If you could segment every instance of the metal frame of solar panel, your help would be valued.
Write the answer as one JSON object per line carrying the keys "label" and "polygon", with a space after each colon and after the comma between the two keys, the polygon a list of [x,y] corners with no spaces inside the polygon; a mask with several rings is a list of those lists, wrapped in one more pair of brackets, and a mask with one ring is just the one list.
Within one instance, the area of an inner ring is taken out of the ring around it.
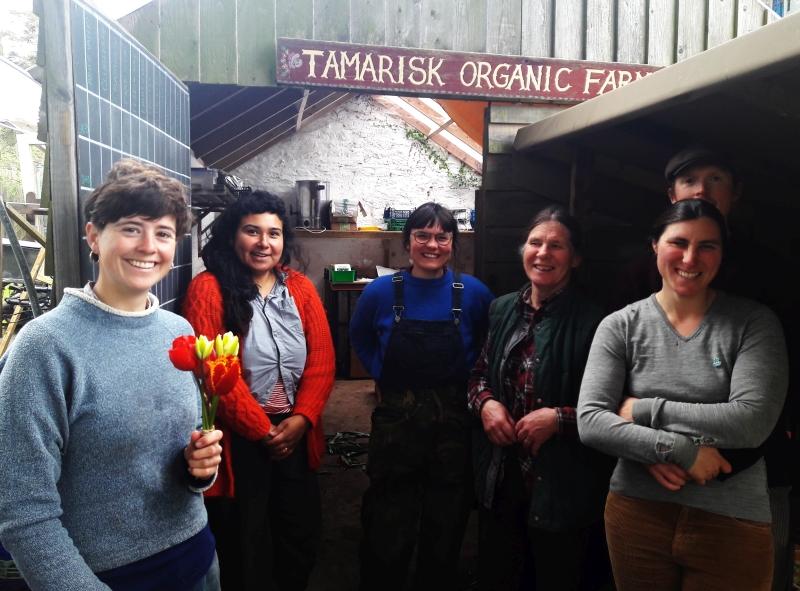
{"label": "metal frame of solar panel", "polygon": [[[70,20],[77,150],[80,228],[85,225],[82,215],[84,202],[93,189],[102,183],[113,163],[122,158],[132,158],[159,166],[170,176],[190,186],[191,163],[189,121],[189,93],[185,85],[116,22],[112,21],[81,0],[70,0]],[[163,308],[177,312],[192,275],[192,237],[187,234],[178,242],[173,269],[151,290],[159,299]],[[89,248],[84,237],[80,242],[81,281],[96,280],[97,269],[88,261]]]}

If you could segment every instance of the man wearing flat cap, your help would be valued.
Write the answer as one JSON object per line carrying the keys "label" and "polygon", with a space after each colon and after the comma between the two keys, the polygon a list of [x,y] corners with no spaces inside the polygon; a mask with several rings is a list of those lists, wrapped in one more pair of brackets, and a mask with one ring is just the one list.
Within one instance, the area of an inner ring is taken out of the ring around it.
{"label": "man wearing flat cap", "polygon": [[[669,184],[668,195],[672,203],[691,198],[703,199],[716,206],[726,220],[734,203],[739,199],[743,187],[730,161],[720,153],[704,146],[692,146],[679,152],[670,159],[665,170],[665,176]],[[629,263],[619,274],[608,312],[619,310],[629,304],[646,298],[661,289],[662,282],[652,250],[648,248],[648,252]],[[722,286],[719,279],[730,279],[731,265],[727,265],[728,259],[735,259],[747,240],[738,233],[732,233],[730,252],[725,252],[725,262],[713,285],[726,291],[761,301],[753,291],[754,285],[744,293],[728,288]]]}
{"label": "man wearing flat cap", "polygon": [[[752,465],[763,455],[767,466],[770,501],[773,518],[772,530],[775,547],[775,567],[772,591],[790,590],[794,558],[793,547],[789,539],[789,491],[797,474],[797,468],[791,462],[798,457],[787,435],[790,413],[797,419],[797,407],[800,396],[800,353],[797,348],[800,331],[800,315],[794,302],[799,292],[797,268],[787,258],[729,226],[730,240],[719,271],[712,284],[717,289],[755,300],[770,307],[779,318],[783,327],[790,359],[790,382],[783,413],[770,437],[757,450],[719,450],[734,468],[728,478]],[[702,199],[716,206],[726,220],[734,204],[741,195],[743,186],[731,160],[721,153],[707,146],[695,145],[678,152],[667,164],[665,174],[669,187],[667,192],[671,203],[692,198]],[[662,282],[651,248],[647,253],[631,261],[619,274],[608,312],[612,312],[661,290]]]}

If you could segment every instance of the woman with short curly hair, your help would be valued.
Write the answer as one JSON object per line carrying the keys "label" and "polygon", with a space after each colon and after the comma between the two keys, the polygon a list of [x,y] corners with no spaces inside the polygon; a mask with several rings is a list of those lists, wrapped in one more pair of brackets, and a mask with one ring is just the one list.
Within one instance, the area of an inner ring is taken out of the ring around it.
{"label": "woman with short curly hair", "polygon": [[219,591],[219,575],[214,543],[200,493],[212,484],[221,455],[219,430],[202,436],[200,399],[192,376],[173,367],[168,352],[175,338],[193,333],[187,321],[162,309],[149,290],[170,271],[178,239],[192,223],[184,186],[154,167],[125,159],[115,164],[107,178],[88,198],[85,205],[86,237],[98,279],[81,289],[67,288],[57,308],[25,325],[0,363],[0,446],[4,470],[0,482],[0,536],[30,587],[36,591],[166,589],[177,591]]}

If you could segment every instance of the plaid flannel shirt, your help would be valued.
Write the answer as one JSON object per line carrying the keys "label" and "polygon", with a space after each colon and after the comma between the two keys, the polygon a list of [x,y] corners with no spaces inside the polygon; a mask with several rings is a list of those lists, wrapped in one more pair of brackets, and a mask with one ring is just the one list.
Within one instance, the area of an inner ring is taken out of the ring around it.
{"label": "plaid flannel shirt", "polygon": [[[534,336],[536,325],[545,318],[547,303],[559,295],[560,291],[548,300],[543,300],[538,310],[530,305],[530,287],[521,295],[516,304],[527,327],[523,339],[513,347],[509,354],[502,376],[502,381],[506,399],[512,401],[510,413],[516,422],[533,411],[543,407],[541,399],[535,398],[534,385],[534,374],[536,363]],[[487,400],[494,399],[491,391],[489,362],[488,357],[490,334],[472,373],[469,385],[468,404],[471,411],[480,419],[480,410]],[[558,420],[558,432],[560,436],[578,437],[576,415],[575,409],[570,407],[555,407]],[[535,458],[518,444],[519,462],[525,482],[532,481]]]}

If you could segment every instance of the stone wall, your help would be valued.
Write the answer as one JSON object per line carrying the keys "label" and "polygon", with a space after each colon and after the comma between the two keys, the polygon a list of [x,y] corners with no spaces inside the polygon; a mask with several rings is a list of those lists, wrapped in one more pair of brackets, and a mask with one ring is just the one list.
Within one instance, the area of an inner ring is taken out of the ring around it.
{"label": "stone wall", "polygon": [[[295,203],[295,180],[320,180],[330,183],[330,198],[338,201],[346,198],[361,202],[366,214],[358,217],[358,226],[381,225],[384,207],[410,209],[428,201],[436,201],[451,209],[462,208],[474,209],[475,187],[459,187],[455,179],[426,157],[417,143],[406,137],[406,123],[366,95],[359,95],[320,119],[306,126],[296,133],[231,172],[255,189],[266,189],[281,196],[288,205]],[[452,176],[458,173],[461,162],[451,156],[447,161]],[[480,185],[480,177],[470,173],[468,177],[474,185]]]}

